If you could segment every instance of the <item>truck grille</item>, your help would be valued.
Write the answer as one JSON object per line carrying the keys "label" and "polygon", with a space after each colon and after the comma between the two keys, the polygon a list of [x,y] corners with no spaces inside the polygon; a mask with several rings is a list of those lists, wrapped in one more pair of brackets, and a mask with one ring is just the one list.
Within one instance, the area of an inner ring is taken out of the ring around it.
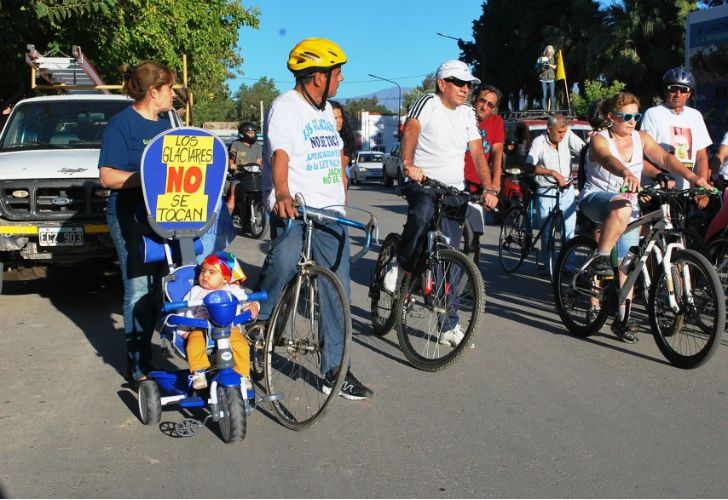
{"label": "truck grille", "polygon": [[[12,221],[55,220],[100,220],[105,219],[107,197],[102,194],[97,193],[101,188],[100,183],[89,180],[80,180],[59,179],[57,180],[34,180],[0,181],[0,216]],[[30,195],[21,198],[14,196],[17,191],[27,191]]]}

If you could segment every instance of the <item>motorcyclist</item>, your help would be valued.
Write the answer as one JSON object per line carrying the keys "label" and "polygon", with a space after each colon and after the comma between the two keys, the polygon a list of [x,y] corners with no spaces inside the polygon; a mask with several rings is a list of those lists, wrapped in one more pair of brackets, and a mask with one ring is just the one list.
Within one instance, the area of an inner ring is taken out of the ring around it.
{"label": "motorcyclist", "polygon": [[246,164],[255,163],[262,167],[262,147],[257,141],[257,125],[251,121],[242,121],[238,127],[239,139],[233,142],[229,149],[229,169],[233,177],[231,181],[227,203],[228,211],[232,213],[235,206],[235,186],[240,182],[234,178],[239,167]]}

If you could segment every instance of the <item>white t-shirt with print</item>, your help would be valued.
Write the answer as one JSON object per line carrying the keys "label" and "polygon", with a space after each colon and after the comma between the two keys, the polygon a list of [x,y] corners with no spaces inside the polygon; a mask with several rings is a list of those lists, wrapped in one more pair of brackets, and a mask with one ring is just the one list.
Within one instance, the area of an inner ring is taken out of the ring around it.
{"label": "white t-shirt with print", "polygon": [[415,118],[420,122],[421,129],[414,155],[414,165],[422,169],[426,176],[460,189],[464,189],[464,154],[470,141],[481,140],[475,113],[472,107],[468,105],[462,105],[454,109],[450,109],[443,105],[438,95],[431,93],[424,95],[417,99],[410,109],[407,118]]}
{"label": "white t-shirt with print", "polygon": [[[303,96],[293,89],[275,98],[268,112],[264,131],[265,137],[263,176],[263,187],[267,210],[272,211],[275,201],[275,194],[272,181],[271,156],[277,150],[284,150],[289,158],[288,186],[291,196],[301,192],[307,205],[314,208],[321,208],[345,204],[345,193],[342,175],[341,152],[343,144],[337,131],[331,104],[327,103],[324,111],[317,110],[305,100]],[[344,212],[343,207],[337,207],[337,211]]]}
{"label": "white t-shirt with print", "polygon": [[[578,155],[584,146],[583,140],[570,130],[567,130],[565,137],[558,143],[557,150],[552,147],[546,133],[540,135],[534,139],[525,162],[559,172],[567,181],[572,175],[571,159],[572,155]],[[535,178],[540,187],[554,187],[553,183],[543,175],[537,175]]]}
{"label": "white t-shirt with print", "polygon": [[[647,110],[640,130],[647,132],[664,149],[674,154],[677,159],[685,165],[688,169],[692,170],[696,162],[697,152],[711,145],[712,143],[701,113],[693,108],[685,106],[682,113],[677,114],[665,105],[661,104]],[[689,189],[689,182],[678,175],[676,185],[677,189]]]}
{"label": "white t-shirt with print", "polygon": [[[719,174],[725,178],[728,178],[728,156],[726,156],[723,161],[720,167]],[[720,145],[723,146],[728,146],[728,133],[727,131],[723,138]]]}

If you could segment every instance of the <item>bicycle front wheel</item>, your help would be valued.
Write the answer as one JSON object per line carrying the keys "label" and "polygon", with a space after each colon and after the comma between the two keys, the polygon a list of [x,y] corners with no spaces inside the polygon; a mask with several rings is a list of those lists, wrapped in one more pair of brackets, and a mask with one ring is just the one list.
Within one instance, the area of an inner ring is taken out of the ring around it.
{"label": "bicycle front wheel", "polygon": [[509,209],[504,218],[501,226],[499,240],[499,260],[502,267],[506,272],[514,272],[519,268],[525,257],[530,250],[530,236],[526,221],[527,217],[526,211],[520,206],[516,205]]}
{"label": "bicycle front wheel", "polygon": [[371,310],[372,326],[376,335],[382,336],[388,333],[393,327],[396,317],[394,313],[395,296],[397,292],[389,292],[383,288],[383,281],[387,266],[395,256],[396,248],[400,238],[400,234],[395,233],[388,234],[383,243],[375,266],[372,283],[370,287],[369,295],[371,299]]}
{"label": "bicycle front wheel", "polygon": [[[264,374],[266,391],[270,395],[279,394],[282,398],[271,403],[280,424],[297,431],[310,427],[324,412],[333,399],[337,397],[347,371],[351,336],[351,318],[349,305],[343,287],[333,271],[313,265],[303,268],[295,278],[287,285],[273,311],[266,337]],[[337,373],[336,381],[330,386],[325,385],[321,368],[324,364]]]}
{"label": "bicycle front wheel", "polygon": [[565,221],[563,215],[560,213],[556,213],[553,218],[548,241],[548,256],[545,265],[549,273],[549,277],[552,282],[554,281],[556,262],[559,254],[565,242]]}
{"label": "bicycle front wheel", "polygon": [[409,274],[405,276],[396,306],[397,317],[396,326],[401,349],[412,365],[420,370],[437,371],[450,365],[461,355],[465,347],[471,343],[477,330],[481,314],[485,306],[485,293],[483,279],[473,261],[456,249],[443,249],[438,251],[434,262],[427,267],[431,272]]}
{"label": "bicycle front wheel", "polygon": [[[718,346],[725,327],[725,299],[719,278],[707,259],[694,250],[675,250],[671,255],[670,272],[669,277],[665,272],[664,267],[659,267],[651,290],[649,304],[649,316],[655,341],[663,355],[674,365],[684,369],[695,368],[706,362],[714,353]],[[669,301],[670,289],[674,290],[677,311],[672,308]]]}
{"label": "bicycle front wheel", "polygon": [[608,297],[610,285],[592,275],[586,270],[581,270],[592,256],[597,247],[597,243],[593,238],[586,236],[577,236],[565,244],[557,259],[555,267],[553,286],[554,297],[558,313],[563,323],[572,334],[585,338],[599,331],[606,321],[610,307]]}

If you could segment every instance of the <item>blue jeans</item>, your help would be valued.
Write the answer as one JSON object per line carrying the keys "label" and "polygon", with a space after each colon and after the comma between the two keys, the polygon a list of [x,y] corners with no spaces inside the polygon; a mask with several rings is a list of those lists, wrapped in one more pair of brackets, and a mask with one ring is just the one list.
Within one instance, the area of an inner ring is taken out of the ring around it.
{"label": "blue jeans", "polygon": [[151,369],[151,341],[161,305],[161,280],[163,267],[159,263],[145,264],[140,249],[143,233],[143,229],[132,215],[106,214],[112,240],[116,248],[124,290],[123,305],[124,330],[127,349],[127,360],[132,376],[137,380]]}
{"label": "blue jeans", "polygon": [[555,106],[555,82],[552,80],[545,81],[541,80],[542,94],[542,109],[547,110],[548,97],[549,97],[548,91],[550,91],[551,106],[551,110],[554,110]]}
{"label": "blue jeans", "polygon": [[[408,210],[407,220],[403,229],[397,251],[397,260],[402,269],[410,273],[414,272],[423,249],[427,242],[426,237],[434,216],[436,199],[436,190],[414,182],[408,182],[405,188]],[[457,314],[459,290],[453,287],[448,287],[448,302],[450,306],[447,315],[439,315],[438,320],[439,327],[444,331],[454,328],[457,324],[459,319]],[[453,247],[458,248],[462,239],[462,229],[458,221],[449,218],[442,215],[440,222],[440,230],[450,238],[450,243]],[[457,268],[448,276],[434,275],[435,283],[444,283],[446,278],[451,283],[458,283],[460,279],[459,272]],[[436,268],[436,274],[442,271]]]}
{"label": "blue jeans", "polygon": [[[561,193],[559,205],[563,212],[565,227],[562,244],[573,238],[576,224],[576,212],[575,191],[573,186]],[[548,216],[549,210],[556,205],[556,190],[547,188],[537,188],[538,196],[536,200],[536,207],[539,221],[539,225],[542,225]],[[550,221],[548,225],[541,233],[541,246],[539,260],[541,263],[546,264],[548,256],[548,239],[551,229],[552,224]],[[556,259],[557,255],[553,257]]]}
{"label": "blue jeans", "polygon": [[[286,233],[286,222],[271,213],[270,217],[271,245],[264,263],[262,273],[256,289],[268,292],[268,299],[262,302],[258,320],[269,320],[273,309],[284,288],[296,274],[305,235],[306,225],[300,220],[294,220],[289,231]],[[346,300],[350,305],[350,252],[347,228],[334,222],[323,222],[314,224],[314,234],[312,242],[312,256],[317,265],[334,271],[342,284],[346,295]],[[319,337],[324,339],[324,348],[321,361],[321,370],[324,374],[341,364],[344,331],[341,327],[344,317],[332,286],[324,286],[319,289],[320,320],[319,325]],[[340,215],[332,211],[324,211],[333,215]]]}

